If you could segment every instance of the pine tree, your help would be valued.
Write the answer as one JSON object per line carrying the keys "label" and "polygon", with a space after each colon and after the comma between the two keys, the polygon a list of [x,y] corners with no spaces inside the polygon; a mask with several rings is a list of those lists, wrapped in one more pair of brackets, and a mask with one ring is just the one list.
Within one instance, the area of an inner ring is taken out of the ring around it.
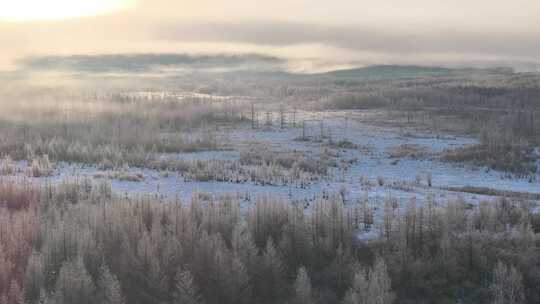
{"label": "pine tree", "polygon": [[388,275],[387,267],[383,259],[378,259],[375,264],[374,268],[369,277],[369,296],[368,303],[373,304],[389,304],[393,302],[394,298],[391,288],[391,283],[390,279]]}
{"label": "pine tree", "polygon": [[120,283],[116,277],[110,271],[108,267],[104,263],[100,268],[100,273],[97,285],[99,296],[100,294],[100,303],[107,304],[123,304],[124,300],[121,288]]}
{"label": "pine tree", "polygon": [[53,303],[52,297],[48,295],[47,294],[44,289],[41,289],[39,293],[39,296],[37,302],[39,304],[46,304]]}
{"label": "pine tree", "polygon": [[224,278],[224,289],[228,303],[237,304],[250,303],[251,297],[251,285],[248,273],[246,268],[242,262],[238,257],[234,257],[231,263],[230,269],[229,271],[230,275]]}
{"label": "pine tree", "polygon": [[82,258],[78,257],[75,261],[67,261],[61,267],[55,290],[54,299],[56,304],[90,304],[94,303],[93,299],[94,291],[94,286],[91,278],[85,268]]}
{"label": "pine tree", "polygon": [[494,270],[492,283],[490,288],[492,292],[493,299],[492,304],[520,304],[525,303],[525,300],[523,284],[523,277],[515,267],[509,267],[500,261],[499,260]]}
{"label": "pine tree", "polygon": [[337,293],[341,293],[354,278],[354,260],[352,257],[349,249],[344,249],[341,244],[337,249],[334,260],[329,265],[325,272],[329,280],[335,288]]}
{"label": "pine tree", "polygon": [[33,252],[28,260],[28,264],[26,268],[25,277],[25,284],[24,282],[25,290],[25,297],[28,302],[33,303],[40,298],[40,292],[44,286],[43,264],[42,261],[41,256],[38,252]]}
{"label": "pine tree", "polygon": [[311,281],[308,275],[307,271],[305,267],[301,267],[298,271],[294,286],[295,292],[295,304],[310,304],[314,303],[313,299]]}
{"label": "pine tree", "polygon": [[194,283],[192,275],[189,271],[184,271],[180,269],[177,274],[176,279],[173,297],[173,304],[201,304],[202,302],[201,297]]}
{"label": "pine tree", "polygon": [[391,289],[391,284],[386,265],[382,259],[377,259],[377,260],[372,270],[367,271],[363,270],[359,270],[355,275],[352,286],[347,293],[344,300],[344,304],[391,304],[394,300],[394,295]]}
{"label": "pine tree", "polygon": [[263,257],[263,261],[264,265],[268,267],[268,269],[272,270],[272,275],[280,276],[283,272],[284,271],[284,267],[281,259],[276,249],[272,238],[269,238],[266,245],[265,251]]}
{"label": "pine tree", "polygon": [[14,267],[13,263],[10,260],[2,244],[0,242],[0,296],[6,296],[7,298],[7,293],[9,289],[11,280],[11,274]]}
{"label": "pine tree", "polygon": [[347,292],[344,301],[345,304],[366,304],[368,299],[369,293],[369,283],[367,279],[367,274],[365,270],[361,269],[356,272],[354,277],[352,286]]}
{"label": "pine tree", "polygon": [[248,229],[245,223],[241,222],[236,225],[233,230],[232,235],[231,241],[233,254],[239,257],[239,258],[246,267],[249,274],[253,274],[256,270],[257,263],[258,257],[258,250]]}
{"label": "pine tree", "polygon": [[135,265],[137,274],[141,279],[139,282],[142,293],[140,295],[144,297],[146,302],[151,303],[160,303],[166,298],[167,286],[165,272],[160,263],[160,258],[156,242],[158,241],[149,233],[146,230],[137,245],[137,257]]}
{"label": "pine tree", "polygon": [[8,294],[8,303],[11,304],[24,304],[24,297],[23,292],[20,287],[18,283],[14,280],[11,283],[10,288]]}
{"label": "pine tree", "polygon": [[273,300],[284,294],[284,268],[283,263],[274,245],[272,238],[268,238],[265,251],[262,258],[261,272],[258,278],[256,289],[262,298],[268,300]]}
{"label": "pine tree", "polygon": [[360,299],[358,294],[351,289],[347,291],[343,300],[343,304],[358,304],[363,303]]}
{"label": "pine tree", "polygon": [[230,264],[230,257],[228,251],[220,234],[208,235],[205,231],[197,241],[194,253],[194,258],[190,270],[193,276],[202,286],[201,292],[204,296],[205,300],[209,302],[213,302],[222,299],[224,291],[222,287],[229,274]]}

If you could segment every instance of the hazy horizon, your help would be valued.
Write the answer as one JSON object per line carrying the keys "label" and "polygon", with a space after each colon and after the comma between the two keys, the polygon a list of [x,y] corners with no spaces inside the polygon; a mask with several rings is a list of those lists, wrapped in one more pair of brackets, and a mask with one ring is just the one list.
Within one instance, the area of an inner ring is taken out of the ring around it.
{"label": "hazy horizon", "polygon": [[345,0],[332,2],[295,0],[289,1],[256,2],[237,0],[215,3],[211,1],[151,1],[147,0],[81,1],[52,0],[45,2],[24,0],[13,3],[3,0],[0,4],[3,8],[0,14],[0,42],[3,46],[3,56],[0,60],[0,70],[19,70],[21,61],[35,57],[48,56],[146,54],[190,54],[194,55],[239,54],[259,54],[284,60],[288,71],[310,72],[384,64],[456,67],[512,67],[519,71],[538,71],[540,66],[540,20],[540,3],[532,0],[520,0],[509,3],[494,3],[485,0],[469,1],[460,0],[451,2],[418,0],[405,2],[394,0],[383,3],[368,0],[354,1]]}

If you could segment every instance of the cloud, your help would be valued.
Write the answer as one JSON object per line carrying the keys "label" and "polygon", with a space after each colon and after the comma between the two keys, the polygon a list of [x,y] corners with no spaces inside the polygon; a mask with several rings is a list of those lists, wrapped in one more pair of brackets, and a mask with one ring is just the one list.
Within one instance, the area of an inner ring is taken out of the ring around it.
{"label": "cloud", "polygon": [[167,69],[212,70],[233,70],[253,68],[267,70],[276,70],[284,67],[284,60],[274,57],[255,54],[237,55],[201,55],[179,54],[116,54],[114,55],[96,55],[54,56],[43,56],[31,57],[20,60],[20,65],[26,69],[35,70],[48,70],[90,72],[157,72]]}
{"label": "cloud", "polygon": [[444,54],[454,56],[494,58],[498,57],[508,59],[536,61],[540,59],[540,33],[493,33],[456,31],[451,29],[429,30],[411,30],[346,26],[327,26],[304,23],[270,22],[243,22],[237,23],[212,23],[169,25],[158,28],[155,35],[161,39],[177,41],[226,42],[246,43],[278,47],[307,44],[318,44],[360,52],[375,52],[383,54],[405,55],[416,54],[421,61],[423,54]]}
{"label": "cloud", "polygon": [[[286,0],[264,1],[240,0],[217,1],[209,0],[138,0],[136,7],[109,15],[53,21],[10,24],[0,22],[0,44],[3,52],[0,58],[0,69],[16,69],[14,62],[21,63],[20,58],[40,57],[40,62],[22,62],[26,68],[50,65],[65,65],[106,70],[108,65],[83,57],[108,54],[167,54],[188,53],[194,55],[238,54],[255,53],[286,59],[289,69],[304,71],[319,71],[339,67],[350,67],[373,64],[394,64],[498,66],[502,65],[535,70],[540,64],[540,2],[535,0],[515,0],[510,2],[481,0],[436,1],[432,0],[389,0],[385,1],[365,0]],[[147,63],[140,64],[124,57],[102,57],[100,61],[115,60],[121,69],[146,69]],[[62,63],[54,61],[54,56],[62,56]],[[82,57],[68,58],[74,54]]]}

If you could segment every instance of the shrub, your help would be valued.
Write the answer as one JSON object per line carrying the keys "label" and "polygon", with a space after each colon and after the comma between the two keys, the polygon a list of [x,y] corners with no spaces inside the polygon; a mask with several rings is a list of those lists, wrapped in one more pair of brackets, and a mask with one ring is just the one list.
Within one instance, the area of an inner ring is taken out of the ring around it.
{"label": "shrub", "polygon": [[446,161],[457,162],[470,162],[479,166],[486,166],[493,169],[519,174],[534,174],[538,169],[534,162],[535,159],[531,156],[532,148],[528,147],[509,145],[500,145],[495,146],[483,144],[476,145],[450,150],[446,150],[443,152],[442,159]]}
{"label": "shrub", "polygon": [[4,175],[2,176],[8,175],[12,175],[17,172],[17,168],[15,164],[12,159],[8,156],[6,156],[1,160],[0,167],[0,175]]}
{"label": "shrub", "polygon": [[29,176],[32,177],[38,178],[39,177],[49,176],[53,174],[53,169],[51,166],[51,164],[47,155],[42,156],[36,159],[33,159],[28,169],[27,170]]}
{"label": "shrub", "polygon": [[407,157],[415,159],[422,159],[428,156],[430,153],[429,149],[426,147],[414,144],[403,144],[396,147],[389,148],[386,152],[390,158],[405,158]]}

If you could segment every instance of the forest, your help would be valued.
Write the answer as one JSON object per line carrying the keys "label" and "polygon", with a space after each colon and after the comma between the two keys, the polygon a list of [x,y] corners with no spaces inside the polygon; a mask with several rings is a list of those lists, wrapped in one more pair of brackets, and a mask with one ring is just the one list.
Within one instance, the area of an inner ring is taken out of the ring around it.
{"label": "forest", "polygon": [[464,70],[378,67],[374,70],[354,70],[307,75],[268,72],[189,75],[175,79],[150,77],[141,88],[140,80],[99,90],[92,83],[82,87],[14,86],[1,92],[0,145],[0,304],[151,304],[322,303],[361,304],[420,303],[522,304],[540,302],[540,226],[538,174],[540,135],[540,75],[493,69]]}
{"label": "forest", "polygon": [[333,0],[0,0],[0,304],[540,304],[540,0]]}
{"label": "forest", "polygon": [[[385,197],[381,221],[373,222],[373,207],[367,200],[346,208],[338,195],[317,200],[311,210],[271,196],[262,197],[246,210],[240,208],[238,201],[226,196],[216,200],[205,201],[196,196],[184,204],[178,201],[164,202],[153,196],[125,197],[114,195],[106,184],[83,180],[39,188],[30,184],[2,180],[0,184],[1,211],[0,258],[2,303],[348,303],[536,303],[540,298],[538,239],[540,217],[526,202],[502,198],[483,202],[475,209],[465,200],[410,202],[404,210],[398,209],[394,197]],[[377,235],[368,241],[358,239],[354,232],[373,225]]]}

